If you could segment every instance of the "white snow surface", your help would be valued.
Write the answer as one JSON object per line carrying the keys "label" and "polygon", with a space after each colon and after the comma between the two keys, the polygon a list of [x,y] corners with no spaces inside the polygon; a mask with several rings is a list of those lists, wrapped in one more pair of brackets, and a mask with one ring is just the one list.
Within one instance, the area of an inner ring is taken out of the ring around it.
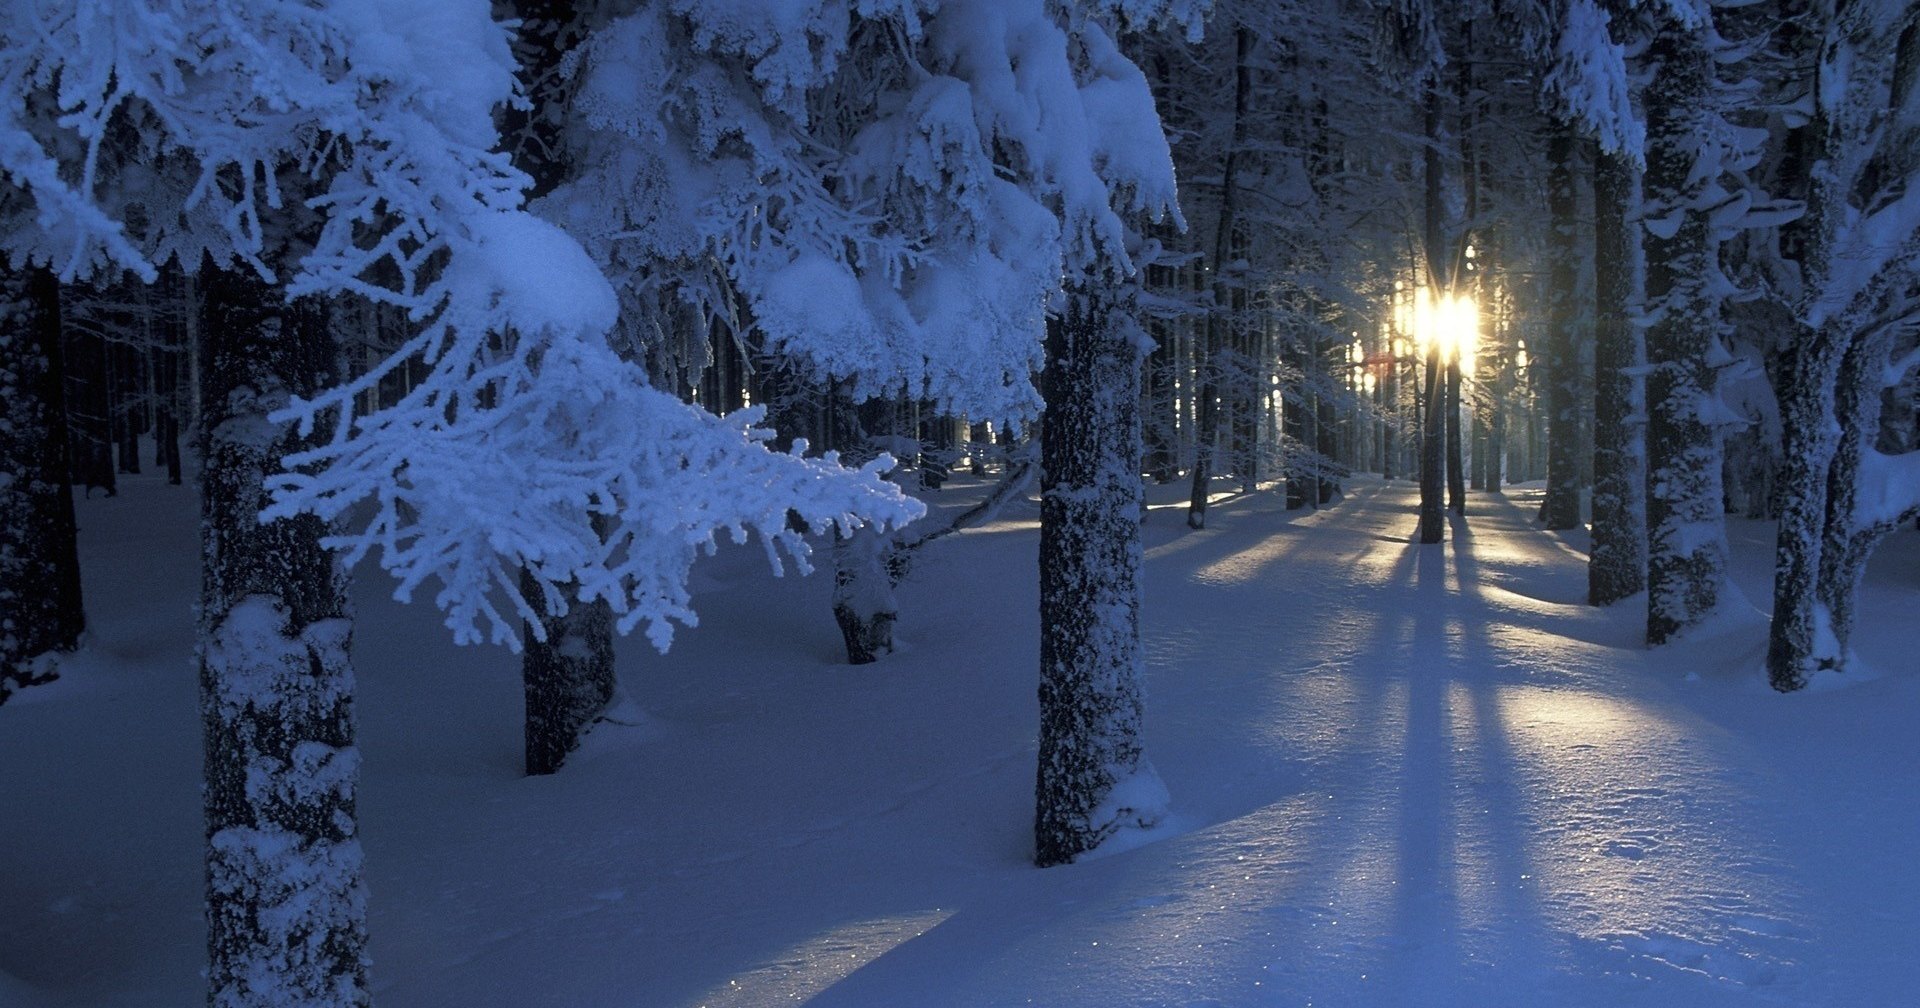
{"label": "white snow surface", "polygon": [[[1146,542],[1147,753],[1173,797],[1170,815],[1141,842],[1062,868],[1030,867],[1036,664],[1035,507],[1016,502],[994,523],[929,546],[901,591],[900,652],[870,667],[841,665],[826,577],[772,579],[757,547],[726,547],[693,569],[700,621],[664,659],[633,640],[618,645],[629,710],[552,779],[519,776],[520,684],[512,655],[450,645],[431,608],[392,603],[381,575],[361,579],[354,632],[374,996],[386,1007],[952,1006],[1888,1006],[1908,1004],[1920,978],[1920,751],[1912,743],[1920,534],[1896,532],[1870,567],[1857,648],[1876,676],[1788,698],[1763,685],[1764,624],[1731,616],[1714,635],[1655,652],[1640,646],[1644,598],[1599,611],[1585,606],[1584,540],[1535,530],[1536,486],[1469,499],[1469,533],[1441,547],[1415,547],[1412,487],[1362,480],[1332,509],[1288,515],[1278,493],[1217,495],[1207,532],[1184,528],[1178,487],[1154,488]],[[79,502],[92,634],[55,684],[22,692],[0,710],[0,1004],[6,1008],[182,1008],[203,1003],[198,721],[192,660],[197,501],[151,477],[124,477],[120,497]],[[1749,599],[1766,599],[1772,526],[1730,520],[1734,580]],[[957,476],[930,517],[977,500],[983,485]]]}

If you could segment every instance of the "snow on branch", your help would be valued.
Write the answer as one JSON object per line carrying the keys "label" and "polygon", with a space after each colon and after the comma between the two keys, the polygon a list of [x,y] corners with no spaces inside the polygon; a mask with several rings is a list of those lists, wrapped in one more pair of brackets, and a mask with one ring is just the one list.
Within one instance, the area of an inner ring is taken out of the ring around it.
{"label": "snow on branch", "polygon": [[[772,558],[806,565],[807,547],[786,523],[792,510],[813,526],[904,525],[922,509],[881,477],[885,459],[859,469],[767,450],[748,413],[718,420],[651,388],[639,368],[616,357],[604,339],[618,312],[614,290],[572,237],[521,209],[528,181],[501,152],[492,113],[514,97],[514,64],[505,32],[480,0],[25,0],[0,10],[0,84],[14,100],[0,110],[0,165],[16,188],[6,221],[9,252],[61,263],[68,276],[110,263],[143,272],[172,254],[192,269],[203,251],[285,279],[288,296],[345,292],[404,309],[422,329],[390,358],[353,383],[283,409],[272,418],[310,430],[324,418],[334,435],[268,480],[274,500],[263,521],[303,512],[368,522],[330,540],[352,558],[376,551],[405,597],[431,578],[457,639],[518,643],[519,620],[531,614],[519,590],[521,567],[535,575],[550,611],[563,611],[573,596],[610,602],[624,631],[644,623],[655,645],[666,647],[673,622],[692,624],[687,566],[723,532],[738,541],[759,532]],[[429,375],[397,407],[361,414],[355,396],[414,359]],[[138,241],[119,222],[137,203],[145,223]],[[29,199],[35,224],[19,223]]]}
{"label": "snow on branch", "polygon": [[1609,15],[1593,0],[1571,0],[1554,47],[1552,64],[1544,80],[1544,89],[1549,98],[1559,103],[1560,111],[1590,131],[1604,151],[1621,155],[1637,166],[1644,163],[1645,124],[1633,107],[1624,48],[1611,37]]}
{"label": "snow on branch", "polygon": [[[884,456],[855,471],[842,468],[832,453],[818,459],[768,450],[752,409],[717,418],[650,387],[639,369],[597,341],[467,331],[438,333],[413,345],[437,356],[430,377],[397,405],[353,420],[353,434],[287,460],[291,471],[269,479],[275,502],[265,519],[309,511],[331,521],[370,503],[373,513],[363,527],[327,540],[350,564],[370,552],[399,582],[394,595],[405,602],[429,578],[441,582],[435,598],[458,642],[488,640],[518,648],[520,618],[539,628],[518,587],[522,566],[542,582],[547,611],[562,612],[575,600],[603,599],[613,607],[623,633],[644,622],[651,642],[665,651],[675,623],[696,624],[688,588],[688,568],[723,532],[737,543],[757,534],[777,572],[785,557],[807,571],[808,545],[787,523],[790,509],[814,528],[901,527],[924,509],[882,476],[894,463]],[[352,411],[353,387],[296,403],[282,414],[309,423],[325,410]]]}

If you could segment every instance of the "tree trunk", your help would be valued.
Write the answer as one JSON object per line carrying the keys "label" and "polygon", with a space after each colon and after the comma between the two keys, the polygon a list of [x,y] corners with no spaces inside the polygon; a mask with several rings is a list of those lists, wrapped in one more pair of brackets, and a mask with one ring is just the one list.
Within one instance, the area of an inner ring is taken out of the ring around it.
{"label": "tree trunk", "polygon": [[70,478],[57,281],[43,268],[19,272],[0,266],[0,705],[17,689],[52,679],[52,655],[76,648],[85,625]]}
{"label": "tree trunk", "polygon": [[605,600],[586,602],[569,597],[566,613],[556,616],[548,611],[537,582],[523,571],[521,591],[537,615],[546,640],[539,640],[530,630],[523,632],[522,668],[525,703],[525,772],[530,776],[556,773],[613,701],[617,684],[614,662],[613,613]]}
{"label": "tree trunk", "polygon": [[1168,795],[1141,748],[1143,656],[1139,632],[1141,546],[1139,528],[1141,502],[1139,417],[1140,345],[1113,288],[1085,276],[1066,288],[1064,316],[1050,322],[1044,388],[1046,412],[1041,431],[1043,472],[1040,555],[1040,729],[1036,796],[1035,861],[1043,867],[1073,860],[1119,830],[1153,825],[1164,813]]}
{"label": "tree trunk", "polygon": [[313,395],[332,382],[335,352],[323,305],[310,298],[286,304],[279,291],[250,273],[217,271],[209,261],[201,270],[205,283],[202,380],[204,577],[201,604],[201,702],[205,739],[210,1007],[367,1006],[362,853],[354,816],[359,757],[353,740],[353,686],[343,572],[319,543],[327,527],[312,515],[259,523],[266,497],[262,482],[287,454],[311,443],[265,417],[292,395]]}
{"label": "tree trunk", "polygon": [[1448,361],[1445,377],[1445,441],[1447,484],[1447,508],[1453,515],[1464,516],[1466,489],[1462,440],[1461,415],[1462,370],[1458,356]]}
{"label": "tree trunk", "polygon": [[1570,125],[1556,124],[1548,143],[1548,183],[1550,287],[1549,302],[1549,344],[1547,348],[1547,481],[1544,510],[1546,529],[1575,529],[1580,525],[1579,474],[1579,394],[1580,380],[1579,341],[1576,334],[1578,258],[1576,247],[1578,206],[1575,191],[1575,144]]}
{"label": "tree trunk", "polygon": [[[1420,498],[1419,513],[1419,541],[1424,544],[1440,543],[1444,538],[1444,391],[1441,386],[1443,365],[1439,340],[1429,340],[1426,362],[1419,473]],[[1430,85],[1425,101],[1424,202],[1423,242],[1426,256],[1430,292],[1436,301],[1450,290],[1449,256],[1442,227],[1443,201],[1440,146],[1441,138],[1441,109],[1438,85]]]}
{"label": "tree trunk", "polygon": [[1709,26],[1689,27],[1670,17],[1660,18],[1648,58],[1657,68],[1645,95],[1648,114],[1648,166],[1645,178],[1646,275],[1648,310],[1655,319],[1647,331],[1647,518],[1649,527],[1648,642],[1658,646],[1705,619],[1720,603],[1727,563],[1721,478],[1720,430],[1707,421],[1713,414],[1716,380],[1711,361],[1717,349],[1718,302],[1711,288],[1718,271],[1706,213],[1697,202],[1711,179],[1694,176],[1700,136],[1709,135],[1705,106],[1711,101],[1712,63],[1705,42]]}
{"label": "tree trunk", "polygon": [[1249,55],[1252,35],[1245,27],[1236,31],[1235,97],[1229,144],[1224,155],[1219,209],[1210,264],[1212,269],[1212,305],[1206,320],[1205,350],[1201,356],[1197,446],[1188,516],[1189,528],[1204,529],[1219,430],[1219,411],[1216,401],[1220,394],[1223,376],[1221,360],[1229,331],[1238,327],[1227,317],[1233,300],[1229,277],[1238,199],[1237,174],[1239,149],[1244,142],[1250,87]]}
{"label": "tree trunk", "polygon": [[1618,154],[1600,153],[1594,162],[1596,370],[1594,484],[1589,582],[1589,603],[1601,607],[1646,590],[1645,462],[1639,420],[1643,398],[1638,375],[1644,358],[1639,329],[1632,320],[1633,264],[1627,213],[1634,197],[1633,167]]}

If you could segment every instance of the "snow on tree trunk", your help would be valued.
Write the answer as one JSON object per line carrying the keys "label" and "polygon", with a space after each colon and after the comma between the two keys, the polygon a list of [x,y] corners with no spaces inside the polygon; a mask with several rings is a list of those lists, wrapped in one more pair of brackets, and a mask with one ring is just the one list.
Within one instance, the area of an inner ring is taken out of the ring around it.
{"label": "snow on tree trunk", "polygon": [[291,303],[251,273],[217,271],[204,267],[201,387],[204,435],[201,702],[205,741],[209,1006],[216,1008],[338,1007],[367,1005],[363,863],[354,812],[359,759],[353,736],[353,682],[343,573],[320,542],[327,525],[310,514],[260,523],[267,497],[261,481],[305,441],[265,417],[293,395],[311,395],[331,383],[335,354],[323,304],[309,297]]}
{"label": "snow on tree trunk", "polygon": [[1041,433],[1043,470],[1040,557],[1040,728],[1036,799],[1036,862],[1043,867],[1071,861],[1118,831],[1155,824],[1165,812],[1167,792],[1141,749],[1143,656],[1139,630],[1141,546],[1140,426],[1137,408],[1143,342],[1110,288],[1084,277],[1066,288],[1063,315],[1050,323],[1043,384],[1046,407]]}
{"label": "snow on tree trunk", "polygon": [[604,600],[582,601],[570,598],[567,610],[556,617],[547,610],[538,582],[523,572],[522,590],[530,607],[537,613],[542,635],[527,631],[523,637],[522,667],[525,704],[525,772],[530,776],[556,773],[611,704],[617,688],[614,660],[612,607]]}
{"label": "snow on tree trunk", "polygon": [[75,648],[85,627],[69,471],[61,360],[58,285],[46,270],[16,271],[0,266],[0,705],[17,689],[51,679],[53,654]]}
{"label": "snow on tree trunk", "polygon": [[[893,629],[898,612],[893,565],[898,539],[891,533],[864,526],[847,533],[836,529],[833,540],[834,584],[832,610],[846,648],[849,665],[869,664],[893,651]],[[882,446],[875,437],[892,438],[894,419],[891,400],[876,400],[855,404],[849,383],[839,383],[827,399],[825,423],[828,447],[838,451],[844,463],[863,464],[879,456]]]}
{"label": "snow on tree trunk", "polygon": [[1833,396],[1841,355],[1831,332],[1803,332],[1784,352],[1777,387],[1784,446],[1778,475],[1781,512],[1777,529],[1774,592],[1767,661],[1770,684],[1784,692],[1804,687],[1813,671],[1836,663],[1831,636],[1821,632],[1828,619],[1820,598],[1822,542],[1828,519],[1828,483],[1840,437]]}
{"label": "snow on tree trunk", "polygon": [[843,636],[849,663],[855,665],[871,663],[893,651],[893,629],[898,610],[888,560],[894,541],[894,535],[863,526],[849,534],[835,533],[833,549],[834,565],[833,614]]}
{"label": "snow on tree trunk", "polygon": [[1543,512],[1547,529],[1572,529],[1580,526],[1580,438],[1579,425],[1580,362],[1576,327],[1579,314],[1576,306],[1579,265],[1575,157],[1575,141],[1570,124],[1556,124],[1548,143],[1548,206],[1551,223],[1548,240],[1550,271],[1547,401],[1548,437],[1547,481]]}
{"label": "snow on tree trunk", "polygon": [[1891,347],[1891,327],[1882,327],[1869,336],[1853,340],[1841,360],[1832,406],[1839,419],[1839,431],[1827,477],[1825,531],[1820,550],[1819,601],[1826,614],[1833,666],[1847,665],[1859,587],[1872,549],[1906,514],[1871,516],[1862,514],[1861,502],[1866,458],[1873,450],[1880,426],[1882,379]]}
{"label": "snow on tree trunk", "polygon": [[1702,621],[1717,607],[1724,587],[1727,561],[1722,494],[1720,431],[1711,421],[1721,411],[1714,392],[1719,310],[1713,287],[1719,275],[1706,211],[1699,203],[1718,172],[1702,149],[1713,80],[1705,26],[1688,27],[1669,17],[1660,20],[1647,57],[1657,67],[1647,90],[1647,167],[1644,198],[1647,303],[1652,320],[1647,331],[1647,517],[1649,528],[1648,643],[1658,645]]}
{"label": "snow on tree trunk", "polygon": [[1896,164],[1911,169],[1920,131],[1920,100],[1913,83],[1920,74],[1920,23],[1889,6],[1816,7],[1823,33],[1809,159],[1822,167],[1812,177],[1802,231],[1803,327],[1787,350],[1778,387],[1785,448],[1779,479],[1781,514],[1776,549],[1776,579],[1768,655],[1769,682],[1782,692],[1800,689],[1818,669],[1847,667],[1859,583],[1874,545],[1920,505],[1913,481],[1892,476],[1877,449],[1885,385],[1901,378],[1888,367],[1896,328],[1888,322],[1910,310],[1920,252],[1920,213]]}
{"label": "snow on tree trunk", "polygon": [[1589,569],[1589,603],[1601,607],[1646,590],[1645,462],[1643,444],[1643,392],[1638,375],[1644,359],[1640,329],[1631,318],[1633,294],[1633,253],[1627,215],[1634,191],[1633,166],[1619,154],[1601,152],[1596,157],[1593,180],[1595,207],[1595,405],[1594,490],[1592,504],[1592,540]]}

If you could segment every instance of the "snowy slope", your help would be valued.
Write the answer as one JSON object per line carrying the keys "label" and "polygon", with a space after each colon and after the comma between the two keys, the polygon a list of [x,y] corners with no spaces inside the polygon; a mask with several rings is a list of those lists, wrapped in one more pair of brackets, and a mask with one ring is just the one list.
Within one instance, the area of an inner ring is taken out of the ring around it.
{"label": "snowy slope", "polygon": [[[1914,604],[1920,593],[1920,535],[1896,536],[1875,566],[1861,649],[1879,678],[1788,698],[1764,688],[1759,614],[1731,615],[1713,637],[1652,653],[1639,647],[1640,610],[1585,608],[1582,546],[1532,529],[1534,496],[1472,497],[1470,535],[1442,548],[1414,546],[1411,488],[1364,481],[1336,508],[1288,516],[1276,494],[1222,497],[1207,532],[1186,531],[1169,492],[1148,523],[1149,752],[1175,794],[1175,818],[1154,842],[1046,872],[1028,867],[1035,667],[1034,509],[1016,504],[1000,523],[933,545],[902,592],[901,654],[860,669],[841,665],[823,577],[770,579],[756,549],[724,553],[695,572],[702,621],[663,659],[633,640],[620,647],[634,726],[607,730],[557,779],[520,779],[517,664],[509,654],[449,646],[432,611],[393,605],[374,576],[356,592],[375,992],[383,1006],[679,1006],[1648,1005],[1904,1005],[1920,981],[1920,758],[1906,724],[1920,703]],[[81,503],[93,636],[59,683],[20,695],[0,712],[0,1006],[188,1006],[200,1003],[198,731],[191,657],[195,502],[185,490],[132,478],[119,498]],[[1765,600],[1769,528],[1736,522],[1731,532],[1746,595]]]}

